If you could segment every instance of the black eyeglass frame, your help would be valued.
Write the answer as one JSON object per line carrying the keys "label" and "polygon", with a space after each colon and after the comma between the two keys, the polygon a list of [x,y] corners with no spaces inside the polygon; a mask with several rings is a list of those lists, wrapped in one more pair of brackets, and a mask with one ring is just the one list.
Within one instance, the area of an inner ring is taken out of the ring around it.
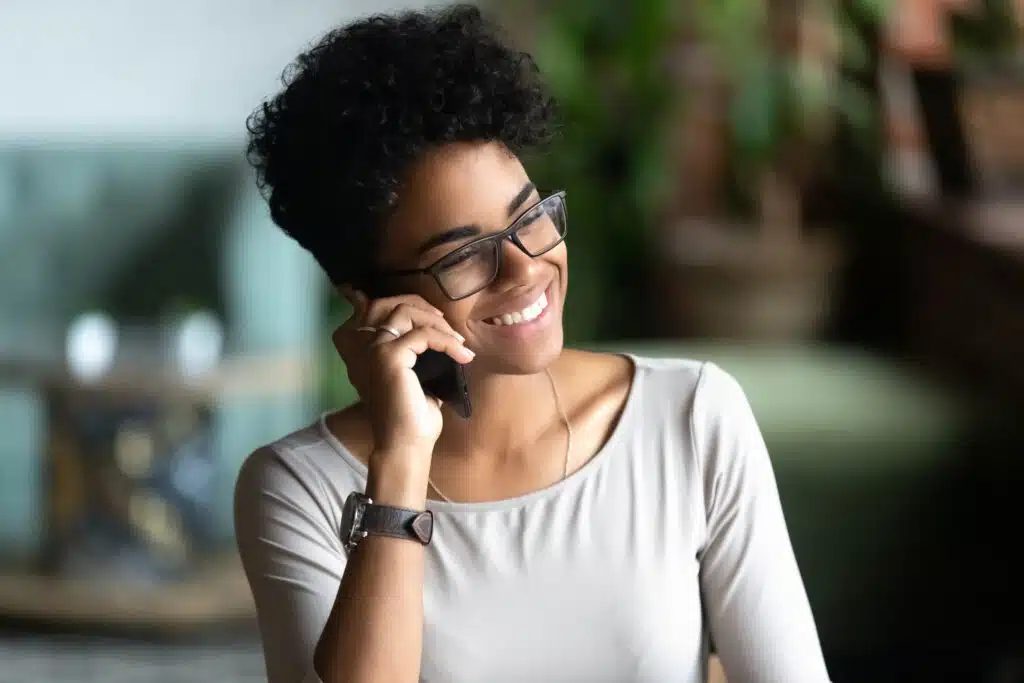
{"label": "black eyeglass frame", "polygon": [[[500,247],[503,240],[508,239],[521,251],[532,258],[536,258],[552,250],[564,241],[568,232],[567,209],[565,199],[566,193],[564,190],[555,192],[529,206],[514,222],[502,231],[477,238],[449,252],[425,268],[379,271],[377,277],[401,277],[426,274],[432,277],[446,297],[452,301],[459,301],[479,292],[494,282],[501,270],[503,263],[503,251]],[[457,297],[451,296],[442,282],[439,272],[444,262],[460,252],[491,242],[495,243],[496,261],[494,271],[490,278],[480,286],[468,293]],[[563,224],[560,238],[542,251],[532,254],[522,242],[516,233],[523,227],[522,222],[541,206],[556,199],[562,206]]]}

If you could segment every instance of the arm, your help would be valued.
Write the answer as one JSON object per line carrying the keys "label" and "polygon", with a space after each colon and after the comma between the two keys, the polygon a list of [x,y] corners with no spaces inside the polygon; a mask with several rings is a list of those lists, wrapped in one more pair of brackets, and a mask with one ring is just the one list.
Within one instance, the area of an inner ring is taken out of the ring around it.
{"label": "arm", "polygon": [[768,453],[744,393],[733,378],[712,364],[706,364],[698,383],[691,414],[691,433],[702,470],[707,525],[705,541],[700,553],[702,594],[712,637],[730,683],[827,683],[829,679],[810,607],[791,545]]}
{"label": "arm", "polygon": [[[314,659],[315,668],[325,683],[377,681],[392,683],[413,682],[419,679],[422,645],[424,560],[425,549],[422,545],[408,540],[371,536],[362,540],[352,554],[339,588],[332,612],[317,646]],[[419,510],[424,510],[428,472],[389,471],[384,467],[370,469],[366,494],[377,503]],[[398,458],[385,458],[390,463]]]}
{"label": "arm", "polygon": [[[236,528],[239,548],[257,606],[270,683],[296,683],[300,681],[331,683],[414,683],[419,677],[422,644],[424,548],[413,541],[372,536],[361,540],[347,561],[328,507],[333,500],[318,500],[315,494],[327,485],[313,472],[303,478],[292,469],[301,466],[301,458],[287,461],[270,451],[257,451],[243,467],[236,489]],[[443,426],[440,402],[426,396],[413,369],[419,356],[429,349],[448,354],[456,363],[470,363],[474,356],[438,310],[414,294],[370,301],[365,294],[346,288],[345,293],[353,305],[353,314],[332,338],[367,412],[376,449],[369,456],[366,494],[378,504],[424,510],[432,450]]]}
{"label": "arm", "polygon": [[[414,683],[419,674],[422,621],[423,547],[400,539],[370,537],[361,542],[348,561],[326,507],[328,502],[314,493],[318,490],[315,471],[302,472],[303,462],[287,460],[268,448],[259,450],[246,461],[239,476],[235,496],[236,537],[241,557],[255,600],[269,683],[331,683],[377,681]],[[405,475],[375,467],[368,483],[368,495],[382,503],[422,508],[424,504],[426,473]]]}

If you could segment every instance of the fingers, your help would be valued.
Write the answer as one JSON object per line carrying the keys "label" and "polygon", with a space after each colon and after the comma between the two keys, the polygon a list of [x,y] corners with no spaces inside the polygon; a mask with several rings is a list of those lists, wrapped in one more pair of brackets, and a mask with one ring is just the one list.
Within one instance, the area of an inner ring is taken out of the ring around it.
{"label": "fingers", "polygon": [[402,302],[386,313],[386,317],[380,320],[373,319],[366,322],[367,325],[379,328],[381,330],[377,338],[379,342],[392,341],[396,337],[384,328],[390,328],[401,336],[416,328],[423,327],[431,327],[454,337],[461,342],[465,341],[464,337],[452,328],[443,316],[438,315],[411,304]]}
{"label": "fingers", "polygon": [[472,361],[475,355],[472,351],[465,347],[461,341],[449,334],[434,327],[417,327],[397,338],[380,344],[375,343],[375,347],[387,362],[411,369],[415,364],[418,356],[429,349],[444,353],[460,364],[466,364]]}
{"label": "fingers", "polygon": [[378,321],[386,319],[394,310],[400,307],[413,308],[423,312],[443,319],[443,312],[429,304],[421,297],[417,295],[402,295],[399,296],[373,300],[365,304],[365,324],[376,324],[372,321]]}
{"label": "fingers", "polygon": [[[455,340],[461,347],[465,341],[464,337],[451,326],[440,312],[416,294],[369,301],[359,292],[346,288],[343,292],[352,303],[355,310],[352,317],[333,333],[332,340],[336,349],[343,359],[354,357],[370,346],[389,344],[417,329],[426,328],[434,330]],[[467,362],[472,358],[461,352],[455,352],[460,354],[458,362]]]}
{"label": "fingers", "polygon": [[369,299],[363,292],[344,285],[338,291],[353,307],[352,314],[345,324],[351,328],[370,325],[380,325],[398,307],[402,306],[415,308],[443,319],[443,312],[429,304],[421,297],[417,295],[403,295],[378,299]]}

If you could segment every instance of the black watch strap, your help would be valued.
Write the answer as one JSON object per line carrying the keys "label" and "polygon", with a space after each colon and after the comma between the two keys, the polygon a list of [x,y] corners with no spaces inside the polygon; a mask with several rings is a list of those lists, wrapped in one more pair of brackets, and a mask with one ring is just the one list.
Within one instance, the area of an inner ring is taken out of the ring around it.
{"label": "black watch strap", "polygon": [[433,530],[433,516],[431,511],[418,511],[404,508],[375,504],[367,504],[364,510],[360,525],[363,531],[371,535],[383,535],[392,537],[417,541],[424,545],[428,545],[431,541]]}

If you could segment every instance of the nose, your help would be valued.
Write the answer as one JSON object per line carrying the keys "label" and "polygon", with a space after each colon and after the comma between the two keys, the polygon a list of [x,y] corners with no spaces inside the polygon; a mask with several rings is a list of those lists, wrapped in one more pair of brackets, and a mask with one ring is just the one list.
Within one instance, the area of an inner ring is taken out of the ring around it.
{"label": "nose", "polygon": [[537,267],[536,260],[518,247],[509,238],[501,241],[502,257],[502,265],[498,278],[513,281],[528,281]]}

